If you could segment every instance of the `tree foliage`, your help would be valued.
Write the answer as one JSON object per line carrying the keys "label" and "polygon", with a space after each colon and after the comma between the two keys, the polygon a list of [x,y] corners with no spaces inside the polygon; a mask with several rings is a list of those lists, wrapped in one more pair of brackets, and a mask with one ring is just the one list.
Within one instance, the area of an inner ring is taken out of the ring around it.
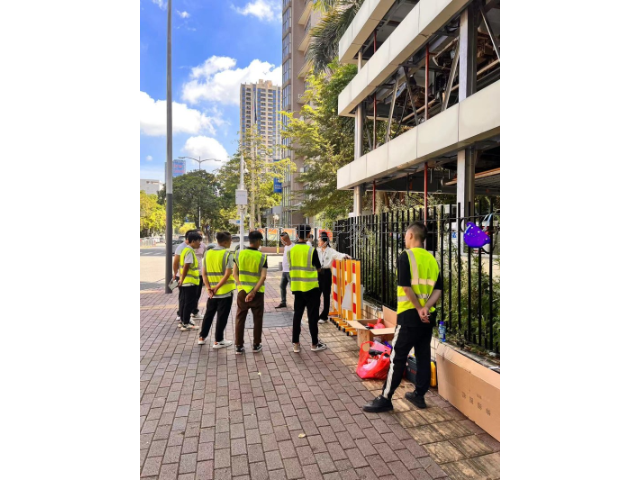
{"label": "tree foliage", "polygon": [[339,52],[339,41],[353,20],[364,0],[316,0],[314,7],[323,13],[322,20],[310,31],[311,38],[308,56],[315,71],[320,72],[325,71],[333,61],[335,61]]}
{"label": "tree foliage", "polygon": [[325,73],[311,74],[307,80],[310,86],[306,93],[310,104],[303,106],[299,119],[289,112],[282,112],[288,117],[289,123],[281,132],[282,137],[291,139],[291,149],[299,156],[305,158],[305,171],[298,177],[305,185],[304,196],[301,200],[303,213],[307,216],[319,216],[320,221],[327,225],[337,218],[346,216],[351,209],[352,203],[352,192],[337,190],[337,170],[354,160],[354,118],[338,116],[338,95],[358,72],[354,65],[339,65],[332,62]]}
{"label": "tree foliage", "polygon": [[251,130],[245,132],[243,143],[239,145],[239,149],[235,156],[237,156],[238,172],[240,155],[244,155],[244,161],[247,172],[244,179],[249,201],[248,210],[250,226],[260,225],[261,211],[281,204],[282,195],[274,192],[274,178],[282,182],[288,169],[295,170],[295,165],[289,158],[271,161],[273,157],[273,150],[266,147],[264,139],[257,131],[257,126],[254,125]]}
{"label": "tree foliage", "polygon": [[140,237],[150,236],[157,233],[161,233],[165,228],[166,223],[165,210],[158,202],[158,195],[147,195],[144,191],[140,191]]}
{"label": "tree foliage", "polygon": [[218,195],[219,185],[215,174],[209,173],[204,170],[197,170],[183,174],[173,179],[173,201],[174,223],[181,224],[186,221],[186,217],[198,227],[202,227],[198,224],[199,214],[203,224],[212,221],[214,212],[217,212],[220,207],[220,203]]}

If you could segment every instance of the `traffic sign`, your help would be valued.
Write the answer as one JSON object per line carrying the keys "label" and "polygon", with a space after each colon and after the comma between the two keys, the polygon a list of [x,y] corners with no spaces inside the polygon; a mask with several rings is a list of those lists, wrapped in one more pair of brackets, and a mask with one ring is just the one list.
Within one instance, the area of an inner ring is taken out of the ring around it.
{"label": "traffic sign", "polygon": [[240,220],[238,219],[239,220],[234,220],[230,219],[229,222],[231,224],[236,225],[240,225]]}

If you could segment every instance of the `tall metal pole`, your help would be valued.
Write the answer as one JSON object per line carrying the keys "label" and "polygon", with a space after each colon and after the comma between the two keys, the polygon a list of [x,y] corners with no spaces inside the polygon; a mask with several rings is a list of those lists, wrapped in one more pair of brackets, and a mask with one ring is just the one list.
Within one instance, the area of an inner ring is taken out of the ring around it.
{"label": "tall metal pole", "polygon": [[167,35],[167,136],[167,154],[165,178],[166,202],[166,229],[165,236],[166,248],[165,281],[165,293],[169,294],[172,293],[169,284],[173,277],[172,264],[172,234],[173,230],[172,219],[173,210],[172,199],[173,192],[172,185],[172,103],[172,80],[171,71],[172,67],[171,50],[171,22],[172,0],[168,0]]}
{"label": "tall metal pole", "polygon": [[[244,230],[245,210],[246,206],[239,206],[240,212],[240,244],[239,249],[243,251],[244,245]],[[245,190],[244,183],[244,156],[241,151],[240,168],[240,185],[239,190]]]}

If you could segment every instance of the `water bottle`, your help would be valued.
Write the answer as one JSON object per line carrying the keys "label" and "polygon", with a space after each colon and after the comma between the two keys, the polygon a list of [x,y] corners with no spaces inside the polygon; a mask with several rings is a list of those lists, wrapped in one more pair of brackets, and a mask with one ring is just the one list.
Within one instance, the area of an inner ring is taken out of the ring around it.
{"label": "water bottle", "polygon": [[438,329],[439,331],[439,339],[441,342],[445,342],[445,334],[446,328],[444,323],[445,322],[441,320],[439,323]]}

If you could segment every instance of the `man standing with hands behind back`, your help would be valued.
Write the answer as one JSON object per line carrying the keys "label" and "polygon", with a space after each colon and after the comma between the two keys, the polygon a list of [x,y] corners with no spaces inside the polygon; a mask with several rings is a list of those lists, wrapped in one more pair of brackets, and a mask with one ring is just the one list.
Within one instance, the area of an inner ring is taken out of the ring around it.
{"label": "man standing with hands behind back", "polygon": [[306,244],[310,237],[311,227],[307,225],[298,225],[298,241],[294,247],[287,252],[288,256],[291,279],[291,288],[295,298],[294,304],[293,330],[292,334],[293,352],[300,353],[300,338],[302,317],[306,307],[309,327],[312,343],[311,351],[318,352],[327,349],[326,345],[318,339],[318,326],[320,293],[319,289],[318,276],[321,266],[318,254],[316,249]]}
{"label": "man standing with hands behind back", "polygon": [[253,231],[248,234],[250,244],[249,248],[243,250],[238,253],[233,273],[238,289],[235,335],[236,355],[244,354],[244,332],[246,319],[249,309],[253,312],[254,334],[253,352],[258,354],[262,349],[261,339],[264,308],[264,285],[267,275],[267,256],[259,251],[264,236],[258,231]]}
{"label": "man standing with hands behind back", "polygon": [[215,342],[212,348],[217,349],[231,346],[232,342],[224,339],[224,332],[232,306],[234,292],[236,285],[232,275],[234,264],[234,255],[229,249],[232,237],[229,232],[218,232],[216,236],[217,246],[213,249],[207,251],[204,258],[202,272],[209,299],[207,303],[206,312],[202,325],[198,342],[199,345],[204,345],[214,319],[217,313],[217,321],[215,331]]}
{"label": "man standing with hands behind back", "polygon": [[433,327],[436,323],[436,313],[434,307],[441,295],[443,287],[438,264],[434,257],[423,248],[427,230],[422,222],[415,222],[408,227],[405,236],[405,250],[398,259],[397,316],[397,323],[392,344],[393,348],[390,359],[391,364],[381,396],[363,406],[364,412],[381,412],[393,410],[391,399],[403,376],[408,355],[412,348],[415,348],[417,367],[416,387],[414,392],[407,392],[404,397],[419,408],[426,408],[424,397],[430,386],[431,372],[431,351],[430,346]]}

